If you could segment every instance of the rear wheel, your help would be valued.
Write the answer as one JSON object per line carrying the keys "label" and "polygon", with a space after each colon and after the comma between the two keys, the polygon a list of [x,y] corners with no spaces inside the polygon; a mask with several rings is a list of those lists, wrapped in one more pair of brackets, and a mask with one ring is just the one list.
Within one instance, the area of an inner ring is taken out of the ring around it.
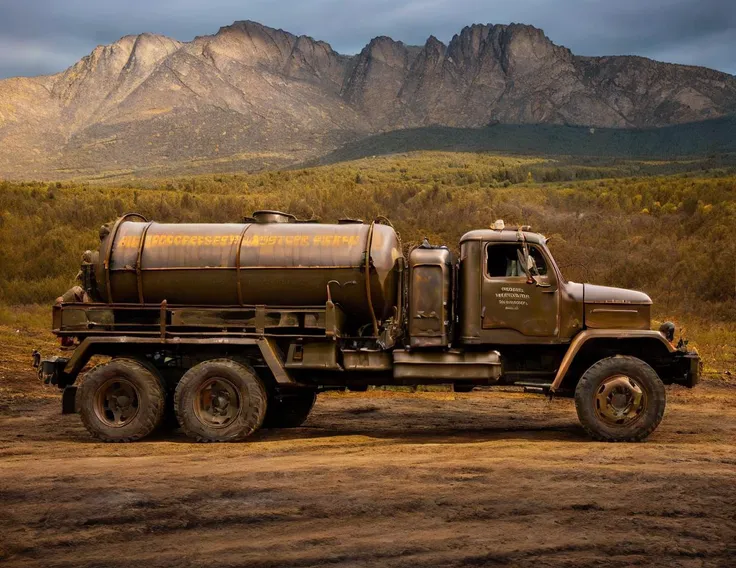
{"label": "rear wheel", "polygon": [[200,441],[212,442],[235,441],[243,439],[255,432],[262,424],[267,410],[267,395],[263,384],[250,367],[229,359],[217,359],[199,363],[187,371],[177,385],[174,398],[174,406],[179,423],[186,434]]}
{"label": "rear wheel", "polygon": [[269,404],[263,424],[263,428],[295,428],[301,426],[307,419],[316,400],[316,393],[312,391],[307,392],[283,394],[275,396],[269,399]]}
{"label": "rear wheel", "polygon": [[654,369],[642,360],[628,356],[616,356],[600,360],[586,371],[576,387],[575,399],[578,416],[584,428],[596,440],[613,442],[624,441],[634,442],[643,440],[655,430],[663,418],[666,402],[666,396],[664,386]]}
{"label": "rear wheel", "polygon": [[85,428],[95,437],[108,442],[125,442],[138,440],[148,435],[161,424],[165,407],[165,391],[159,377],[146,366],[134,360],[122,358],[117,358],[107,363],[96,366],[86,375],[79,392],[80,417]]}

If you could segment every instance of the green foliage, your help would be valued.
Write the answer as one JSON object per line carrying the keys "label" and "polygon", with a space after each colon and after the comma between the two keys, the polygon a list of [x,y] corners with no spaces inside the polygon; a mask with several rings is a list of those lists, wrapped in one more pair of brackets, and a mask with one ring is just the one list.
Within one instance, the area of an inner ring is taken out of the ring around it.
{"label": "green foliage", "polygon": [[427,237],[434,243],[445,243],[456,249],[460,236],[470,229],[488,227],[495,219],[503,218],[508,225],[522,223],[553,237],[550,246],[567,279],[643,289],[651,295],[664,313],[695,313],[712,318],[736,321],[736,238],[736,170],[726,159],[678,162],[649,162],[601,159],[566,160],[470,153],[423,152],[365,159],[337,165],[287,171],[130,181],[123,186],[82,183],[0,183],[0,303],[50,302],[73,284],[82,251],[97,248],[99,227],[125,212],[134,211],[161,222],[236,222],[256,209],[282,209],[303,218],[331,222],[343,217],[371,219],[383,214],[391,219],[407,247]]}

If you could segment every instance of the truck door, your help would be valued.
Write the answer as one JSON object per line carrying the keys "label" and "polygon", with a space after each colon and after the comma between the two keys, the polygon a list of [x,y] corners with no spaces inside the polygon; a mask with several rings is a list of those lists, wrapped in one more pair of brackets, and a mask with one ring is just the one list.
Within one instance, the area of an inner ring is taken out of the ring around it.
{"label": "truck door", "polygon": [[485,258],[481,288],[481,308],[482,330],[506,330],[502,337],[509,338],[508,331],[517,332],[525,336],[544,337],[553,337],[559,334],[558,304],[559,300],[559,287],[556,275],[542,248],[529,243],[529,254],[534,261],[537,279],[540,285],[529,282],[521,264],[519,252],[522,248],[521,243],[505,243],[488,243],[484,246]]}

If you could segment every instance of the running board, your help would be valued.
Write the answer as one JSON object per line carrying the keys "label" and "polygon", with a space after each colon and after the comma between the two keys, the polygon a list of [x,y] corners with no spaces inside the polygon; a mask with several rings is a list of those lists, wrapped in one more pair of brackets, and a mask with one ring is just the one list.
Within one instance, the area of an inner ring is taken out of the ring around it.
{"label": "running board", "polygon": [[433,382],[449,383],[458,380],[472,380],[497,381],[501,374],[501,366],[500,355],[497,351],[483,352],[465,352],[456,350],[440,351],[418,351],[396,350],[393,354],[393,366],[394,378],[398,380],[427,380]]}

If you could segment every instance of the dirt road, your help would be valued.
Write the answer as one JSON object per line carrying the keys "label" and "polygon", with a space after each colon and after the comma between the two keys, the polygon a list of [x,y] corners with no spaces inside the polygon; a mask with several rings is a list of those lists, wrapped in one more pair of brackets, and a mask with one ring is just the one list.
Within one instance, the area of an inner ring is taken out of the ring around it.
{"label": "dirt road", "polygon": [[90,439],[75,416],[60,416],[57,393],[40,389],[29,372],[0,375],[0,556],[3,566],[216,566],[220,567],[345,566],[674,566],[736,566],[736,385],[722,380],[694,389],[668,388],[669,408],[663,424],[646,443],[622,445],[593,443],[584,436],[570,400],[551,401],[518,393],[384,393],[321,395],[306,427],[289,431],[263,431],[246,444],[196,445],[179,433],[129,445],[103,445]]}

